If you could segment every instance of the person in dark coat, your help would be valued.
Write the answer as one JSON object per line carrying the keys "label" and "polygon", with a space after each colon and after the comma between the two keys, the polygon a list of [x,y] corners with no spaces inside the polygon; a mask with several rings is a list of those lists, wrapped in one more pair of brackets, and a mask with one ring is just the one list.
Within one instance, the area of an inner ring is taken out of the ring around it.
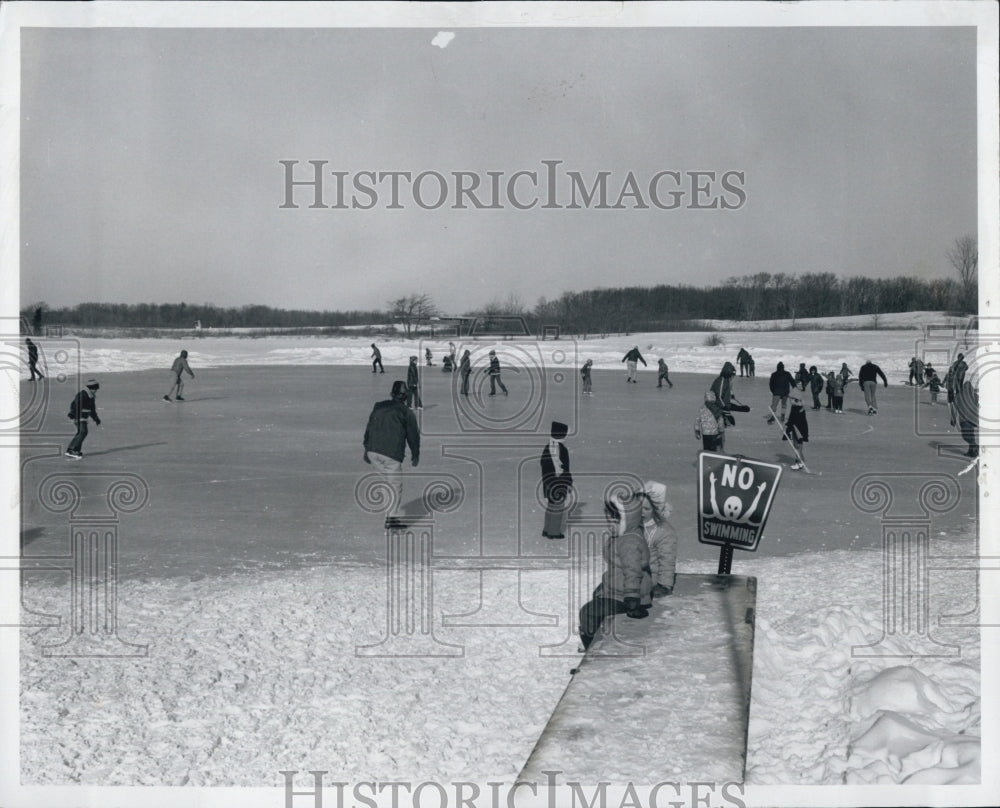
{"label": "person in dark coat", "polygon": [[416,417],[406,404],[407,394],[407,384],[401,380],[393,382],[390,399],[376,403],[369,417],[363,439],[364,461],[374,466],[388,485],[392,493],[386,512],[385,529],[404,529],[397,515],[402,501],[402,464],[407,446],[410,451],[412,466],[418,467],[420,451],[420,436]]}
{"label": "person in dark coat", "polygon": [[508,391],[501,379],[501,370],[500,363],[495,350],[490,350],[489,355],[489,367],[483,370],[489,374],[490,384],[490,396],[496,396],[496,387],[498,384],[504,395],[508,395]]}
{"label": "person in dark coat", "polygon": [[969,457],[979,457],[979,448],[977,434],[979,423],[979,400],[978,389],[967,379],[956,392],[956,407],[958,414],[959,425],[963,439],[967,443],[969,448],[965,454]]}
{"label": "person in dark coat", "polygon": [[956,402],[958,393],[964,384],[968,366],[964,359],[964,354],[959,353],[947,372],[944,380],[949,408],[950,418],[950,425],[959,426],[959,414]]}
{"label": "person in dark coat", "polygon": [[789,395],[790,407],[788,416],[783,425],[783,440],[790,440],[797,451],[797,458],[790,468],[796,470],[805,468],[804,460],[803,445],[809,438],[809,431],[804,404],[798,392],[793,390]]}
{"label": "person in dark coat", "polygon": [[372,353],[372,373],[380,372],[384,374],[384,368],[382,362],[382,358],[380,350],[377,347],[375,343],[371,343]]}
{"label": "person in dark coat", "polygon": [[407,377],[407,406],[413,408],[422,410],[422,403],[419,391],[419,372],[417,364],[418,356],[410,356]]}
{"label": "person in dark coat", "polygon": [[885,387],[888,386],[887,378],[879,366],[867,360],[864,365],[860,368],[858,376],[858,381],[864,393],[866,404],[868,408],[868,414],[873,415],[877,414],[877,403],[876,399],[877,377],[881,377]]}
{"label": "person in dark coat", "polygon": [[65,452],[66,457],[78,460],[82,459],[82,445],[88,434],[88,419],[92,418],[97,425],[101,424],[96,405],[96,393],[100,386],[97,380],[89,378],[84,388],[80,390],[71,403],[68,417],[76,423],[77,431]]}
{"label": "person in dark coat", "polygon": [[811,366],[809,370],[809,386],[812,396],[814,410],[821,409],[821,405],[819,395],[824,390],[825,382],[824,378],[818,371],[817,366]]}
{"label": "person in dark coat", "polygon": [[41,379],[45,378],[41,371],[37,369],[37,364],[39,356],[38,347],[29,337],[25,341],[27,350],[30,375],[30,381],[34,382],[36,378]]}
{"label": "person in dark coat", "polygon": [[799,386],[801,391],[805,391],[809,383],[810,373],[806,368],[805,363],[800,363],[799,369],[795,373],[795,381]]}
{"label": "person in dark coat", "polygon": [[749,376],[749,365],[750,355],[745,348],[741,347],[737,355],[737,364],[739,365],[740,377],[743,377],[745,373]]}
{"label": "person in dark coat", "polygon": [[648,616],[648,608],[652,603],[652,582],[649,547],[644,537],[642,526],[642,496],[630,496],[624,500],[614,498],[605,503],[605,514],[609,522],[610,534],[604,545],[603,556],[607,566],[600,585],[594,590],[592,599],[581,608],[579,616],[580,636],[584,650],[590,645],[606,616],[623,613],[631,618],[640,619]]}
{"label": "person in dark coat", "polygon": [[755,361],[752,356],[748,354],[748,358],[747,362],[748,368],[748,373],[749,377],[755,377]]}
{"label": "person in dark coat", "polygon": [[466,349],[461,357],[459,370],[460,372],[461,384],[460,393],[465,396],[469,396],[469,379],[472,372],[470,351]]}
{"label": "person in dark coat", "polygon": [[551,426],[549,443],[544,447],[541,457],[542,492],[547,502],[542,536],[551,539],[565,539],[565,524],[569,509],[572,504],[572,488],[573,480],[570,470],[569,454],[563,440],[568,433],[568,425],[553,420]]}
{"label": "person in dark coat", "polygon": [[592,390],[592,371],[593,359],[587,359],[581,368],[582,386],[582,393],[585,395],[593,395]]}
{"label": "person in dark coat", "polygon": [[773,423],[777,414],[779,403],[781,408],[780,419],[783,423],[786,418],[788,396],[795,384],[793,377],[785,368],[783,362],[778,362],[775,371],[770,375],[769,386],[772,397],[770,407],[771,413],[767,419],[768,423]]}
{"label": "person in dark coat", "polygon": [[427,366],[433,366],[432,357],[432,353],[429,347],[425,347],[425,357]]}
{"label": "person in dark coat", "polygon": [[658,382],[657,387],[661,388],[665,380],[671,389],[673,386],[672,382],[669,377],[669,369],[666,361],[661,357],[658,362]]}
{"label": "person in dark coat", "polygon": [[182,375],[185,371],[193,380],[194,375],[187,361],[188,351],[182,350],[179,355],[174,361],[170,369],[173,379],[171,386],[167,394],[162,397],[165,401],[171,401],[170,394],[176,390],[176,401],[185,401],[182,395],[184,385],[183,384]]}
{"label": "person in dark coat", "polygon": [[626,363],[628,371],[627,382],[637,383],[637,363],[641,361],[644,367],[648,366],[641,354],[639,350],[638,345],[634,345],[624,356],[621,361]]}
{"label": "person in dark coat", "polygon": [[727,361],[723,366],[719,376],[715,378],[705,394],[703,408],[714,420],[719,429],[713,433],[711,420],[704,413],[700,413],[698,421],[701,426],[695,431],[702,437],[704,448],[723,452],[725,439],[725,426],[736,424],[731,411],[749,412],[750,408],[736,400],[732,392],[731,379],[735,376],[736,368],[732,363]]}

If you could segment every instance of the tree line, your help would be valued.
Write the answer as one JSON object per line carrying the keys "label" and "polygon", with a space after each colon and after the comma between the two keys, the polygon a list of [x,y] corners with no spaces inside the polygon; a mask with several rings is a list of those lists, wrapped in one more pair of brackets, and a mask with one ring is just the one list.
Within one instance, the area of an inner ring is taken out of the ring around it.
{"label": "tree line", "polygon": [[180,328],[195,328],[197,324],[204,328],[330,328],[385,323],[387,315],[385,311],[317,311],[281,309],[263,305],[253,305],[226,308],[210,304],[169,303],[165,304],[142,303],[138,304],[85,303],[63,308],[52,308],[43,302],[31,304],[21,311],[23,321],[37,325],[41,323],[83,327]]}
{"label": "tree line", "polygon": [[32,303],[20,313],[37,334],[43,319],[46,323],[85,327],[176,328],[336,328],[350,326],[400,325],[407,336],[434,330],[436,321],[459,317],[466,324],[471,316],[502,323],[504,318],[521,318],[532,333],[539,334],[545,325],[557,325],[566,333],[584,334],[676,330],[703,327],[704,320],[794,320],[802,318],[868,315],[876,328],[881,313],[930,310],[975,313],[977,309],[978,244],[975,236],[962,236],[945,254],[958,278],[925,279],[903,276],[891,278],[839,277],[829,272],[797,275],[761,273],[729,278],[716,286],[666,285],[568,291],[555,300],[540,299],[532,309],[513,291],[475,311],[442,312],[428,293],[408,294],[387,302],[385,310],[339,312],[280,309],[262,305],[224,308],[213,305],[84,303],[69,308],[51,309],[44,303]]}

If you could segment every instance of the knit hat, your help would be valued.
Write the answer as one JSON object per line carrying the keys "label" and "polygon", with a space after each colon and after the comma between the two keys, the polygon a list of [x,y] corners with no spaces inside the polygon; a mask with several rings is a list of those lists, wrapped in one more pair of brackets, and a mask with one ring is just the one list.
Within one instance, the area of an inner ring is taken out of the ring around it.
{"label": "knit hat", "polygon": [[649,499],[655,509],[659,511],[664,518],[668,518],[672,511],[671,505],[667,502],[667,489],[664,484],[656,481],[647,481],[643,488],[643,492]]}
{"label": "knit hat", "polygon": [[558,440],[564,439],[568,433],[568,426],[565,424],[554,420],[551,424],[551,429],[550,434],[553,439]]}
{"label": "knit hat", "polygon": [[100,387],[99,383],[96,379],[90,378],[86,383],[86,387],[91,390],[96,390]]}

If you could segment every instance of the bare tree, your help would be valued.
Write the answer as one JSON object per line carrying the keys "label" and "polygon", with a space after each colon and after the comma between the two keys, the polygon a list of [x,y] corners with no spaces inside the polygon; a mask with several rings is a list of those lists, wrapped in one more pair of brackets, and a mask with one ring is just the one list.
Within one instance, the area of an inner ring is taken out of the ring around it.
{"label": "bare tree", "polygon": [[966,235],[956,239],[953,245],[946,253],[949,262],[958,274],[962,292],[962,303],[966,308],[976,308],[976,291],[978,264],[978,239],[974,236]]}
{"label": "bare tree", "polygon": [[413,330],[421,321],[427,320],[438,314],[437,308],[428,294],[411,294],[388,302],[390,315],[402,324],[407,337],[412,336]]}

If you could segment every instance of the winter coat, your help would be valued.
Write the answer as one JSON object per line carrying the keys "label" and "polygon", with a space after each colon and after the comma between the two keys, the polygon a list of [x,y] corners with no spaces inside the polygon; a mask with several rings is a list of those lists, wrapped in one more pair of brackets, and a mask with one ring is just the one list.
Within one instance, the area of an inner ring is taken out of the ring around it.
{"label": "winter coat", "polygon": [[488,375],[493,376],[500,376],[501,371],[499,359],[495,355],[490,358],[488,371]]}
{"label": "winter coat", "polygon": [[796,439],[801,442],[808,442],[809,429],[804,408],[801,406],[793,406],[790,411],[784,426],[785,435],[783,436],[783,440],[788,440],[789,434],[794,441]]}
{"label": "winter coat", "polygon": [[607,568],[602,577],[602,583],[596,595],[621,601],[628,597],[639,598],[641,605],[649,606],[652,602],[651,592],[652,588],[649,547],[640,530],[627,532],[617,537],[609,537],[604,546],[603,553]]}
{"label": "winter coat", "polygon": [[581,374],[583,381],[591,381],[591,375],[592,363],[588,361],[581,369]]}
{"label": "winter coat", "polygon": [[543,494],[549,501],[560,502],[564,500],[573,481],[570,471],[570,463],[568,450],[562,442],[558,442],[559,462],[562,468],[561,473],[557,471],[556,464],[551,454],[549,444],[544,447],[541,457],[541,466]]}
{"label": "winter coat", "polygon": [[417,388],[419,385],[419,373],[417,365],[415,362],[411,362],[408,367],[407,378],[407,386],[411,388]]}
{"label": "winter coat", "polygon": [[694,432],[696,438],[700,439],[705,435],[713,436],[724,432],[725,428],[725,423],[724,419],[721,415],[717,416],[712,413],[706,404],[700,408],[695,424]]}
{"label": "winter coat", "polygon": [[866,381],[876,382],[879,376],[885,385],[889,384],[885,375],[879,366],[871,362],[867,362],[860,368],[858,376],[858,381],[862,386]]}
{"label": "winter coat", "polygon": [[775,395],[784,397],[788,395],[795,383],[791,374],[782,366],[770,375],[769,386],[770,392]]}
{"label": "winter coat", "polygon": [[653,586],[658,584],[667,587],[673,587],[675,583],[676,565],[678,539],[675,531],[668,521],[658,524],[651,519],[643,525],[645,538],[649,547],[650,555],[650,567]]}
{"label": "winter coat", "polygon": [[821,374],[815,373],[809,377],[810,388],[812,393],[817,394],[823,391],[824,387],[825,381]]}
{"label": "winter coat", "polygon": [[637,348],[634,348],[627,352],[621,361],[624,362],[628,361],[635,362],[641,362],[644,366],[648,365]]}
{"label": "winter coat", "polygon": [[89,418],[93,419],[95,423],[99,425],[102,422],[98,415],[96,405],[96,398],[88,389],[84,388],[78,392],[71,403],[68,417],[76,422],[85,421]]}
{"label": "winter coat", "polygon": [[180,377],[183,372],[187,372],[194,379],[194,375],[190,368],[186,358],[179,356],[173,361],[171,368],[171,372],[177,376]]}
{"label": "winter coat", "polygon": [[391,399],[375,403],[368,421],[363,440],[364,450],[381,454],[400,462],[404,459],[406,445],[410,448],[411,458],[415,461],[419,461],[420,445],[420,437],[416,416],[404,403]]}
{"label": "winter coat", "polygon": [[460,362],[460,371],[463,376],[468,376],[471,372],[471,362],[470,358],[468,354],[464,354]]}

